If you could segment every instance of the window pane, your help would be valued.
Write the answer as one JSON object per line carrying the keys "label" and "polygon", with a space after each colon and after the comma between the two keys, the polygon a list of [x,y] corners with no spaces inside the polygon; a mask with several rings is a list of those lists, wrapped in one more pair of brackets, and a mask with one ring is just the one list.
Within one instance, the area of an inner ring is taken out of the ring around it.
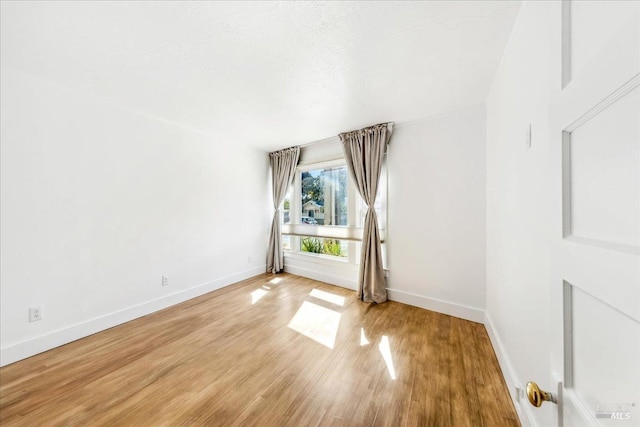
{"label": "window pane", "polygon": [[290,215],[290,204],[291,187],[290,187],[286,195],[282,206],[281,207],[281,223],[286,224],[290,223],[291,218]]}
{"label": "window pane", "polygon": [[347,204],[347,171],[346,166],[337,167],[312,170],[301,174],[301,223],[315,225],[335,225],[344,226],[348,225]]}
{"label": "window pane", "polygon": [[334,239],[327,239],[311,237],[304,237],[300,239],[300,250],[304,252],[321,254],[346,258],[348,255],[348,242]]}
{"label": "window pane", "polygon": [[283,235],[282,238],[282,242],[283,250],[288,251],[292,250],[291,249],[290,243],[291,237],[288,235]]}

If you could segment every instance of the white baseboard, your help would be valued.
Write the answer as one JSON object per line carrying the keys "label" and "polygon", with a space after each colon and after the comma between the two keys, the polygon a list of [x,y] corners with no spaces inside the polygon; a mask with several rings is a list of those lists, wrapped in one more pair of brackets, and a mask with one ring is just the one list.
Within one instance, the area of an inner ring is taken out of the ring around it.
{"label": "white baseboard", "polygon": [[357,281],[348,279],[342,276],[333,275],[297,266],[285,265],[285,271],[292,274],[320,281],[345,288],[356,291],[358,288]]}
{"label": "white baseboard", "polygon": [[[387,292],[389,300],[395,301],[445,314],[479,323],[483,323],[484,319],[484,311],[479,309],[446,301],[427,297],[399,290],[387,288]],[[348,279],[339,273],[335,275],[295,265],[285,264],[285,271],[292,274],[324,282],[352,290],[357,291],[358,287],[357,280]]]}
{"label": "white baseboard", "polygon": [[[484,324],[497,357],[504,378],[508,388],[509,394],[514,404],[522,426],[525,427],[536,427],[536,423],[524,392],[524,388],[517,376],[500,338],[494,326],[489,314],[485,311],[484,320]],[[516,387],[521,390],[521,395],[517,396]]]}
{"label": "white baseboard", "polygon": [[387,288],[387,293],[389,300],[395,301],[452,316],[480,323],[484,321],[484,311],[480,309],[438,299],[415,294],[395,289]]}
{"label": "white baseboard", "polygon": [[6,346],[0,349],[0,366],[4,366],[71,342],[135,319],[169,307],[257,275],[265,273],[267,265],[256,267],[228,276],[151,300],[140,304],[107,314],[45,334],[41,336]]}

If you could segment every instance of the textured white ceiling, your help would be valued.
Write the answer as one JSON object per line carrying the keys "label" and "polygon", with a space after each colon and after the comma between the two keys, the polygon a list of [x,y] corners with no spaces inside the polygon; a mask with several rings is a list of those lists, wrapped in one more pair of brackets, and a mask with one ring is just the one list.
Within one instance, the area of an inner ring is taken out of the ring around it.
{"label": "textured white ceiling", "polygon": [[407,122],[484,102],[520,3],[519,1],[375,2],[1,2],[1,62],[7,66],[81,90],[101,99],[203,132],[227,143],[247,144],[270,150],[331,137],[341,132],[384,121]]}

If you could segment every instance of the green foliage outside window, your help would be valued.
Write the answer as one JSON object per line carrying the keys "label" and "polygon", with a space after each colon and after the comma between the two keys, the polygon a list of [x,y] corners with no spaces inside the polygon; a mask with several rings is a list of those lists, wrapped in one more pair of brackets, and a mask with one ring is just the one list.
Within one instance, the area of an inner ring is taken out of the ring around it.
{"label": "green foliage outside window", "polygon": [[346,251],[344,251],[339,241],[334,239],[320,239],[311,237],[301,238],[301,250],[305,252],[322,254],[334,256],[343,257],[347,257]]}
{"label": "green foliage outside window", "polygon": [[319,239],[308,237],[310,238],[301,238],[301,250],[305,252],[316,253],[323,253],[323,245],[321,240]]}
{"label": "green foliage outside window", "polygon": [[324,239],[324,253],[328,255],[343,257],[346,257],[346,253],[342,249],[342,247],[339,241],[334,239]]}

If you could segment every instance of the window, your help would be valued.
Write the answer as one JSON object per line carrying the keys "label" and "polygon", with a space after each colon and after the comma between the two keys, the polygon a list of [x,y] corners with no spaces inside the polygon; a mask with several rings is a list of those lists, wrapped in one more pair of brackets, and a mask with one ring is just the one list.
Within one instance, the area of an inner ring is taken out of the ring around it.
{"label": "window", "polygon": [[328,239],[312,237],[302,237],[300,240],[300,251],[303,252],[320,254],[344,258],[348,258],[348,241],[342,241],[335,239]]}
{"label": "window", "polygon": [[347,203],[348,199],[347,182],[347,171],[346,166],[338,166],[301,172],[300,178],[301,182],[301,217],[303,223],[318,225],[333,225],[348,226]]}
{"label": "window", "polygon": [[[347,168],[344,160],[331,161],[300,166],[282,207],[283,239],[283,247],[288,253],[319,257],[328,261],[332,260],[356,264],[359,260],[362,227],[367,206],[358,194]],[[383,232],[386,221],[386,176],[383,172],[375,207],[379,220],[379,226]]]}

